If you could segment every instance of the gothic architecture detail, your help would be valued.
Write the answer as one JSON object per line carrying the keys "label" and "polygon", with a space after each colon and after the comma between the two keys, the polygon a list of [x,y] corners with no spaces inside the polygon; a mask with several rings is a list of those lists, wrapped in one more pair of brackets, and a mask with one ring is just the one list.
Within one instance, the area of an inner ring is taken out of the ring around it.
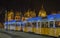
{"label": "gothic architecture detail", "polygon": [[45,9],[44,9],[42,4],[41,10],[39,12],[38,16],[45,17],[47,16],[46,13]]}

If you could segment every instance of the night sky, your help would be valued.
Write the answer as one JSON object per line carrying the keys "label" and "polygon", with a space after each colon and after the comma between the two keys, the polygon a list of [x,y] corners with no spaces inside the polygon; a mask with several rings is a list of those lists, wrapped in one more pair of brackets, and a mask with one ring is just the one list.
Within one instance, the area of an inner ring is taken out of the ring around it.
{"label": "night sky", "polygon": [[45,9],[48,10],[60,10],[60,1],[58,0],[12,0],[14,1],[8,0],[3,0],[1,1],[0,2],[0,6],[1,8],[14,9],[21,9],[23,11],[28,9],[32,9],[33,10],[34,9],[39,10],[40,9],[42,4],[43,4]]}
{"label": "night sky", "polygon": [[[60,10],[60,0],[12,0],[12,1],[11,0],[0,0],[0,10],[1,12],[0,12],[0,16],[2,19],[4,16],[3,16],[4,10],[9,10],[9,9],[17,10],[17,11],[21,11],[23,12],[29,9],[34,10],[35,9],[36,13],[38,13],[39,10],[40,10],[41,6],[43,3],[45,10],[47,11],[47,14],[50,14],[50,11],[54,10],[59,11]],[[3,9],[3,10],[2,9]],[[2,10],[2,11],[1,10]]]}

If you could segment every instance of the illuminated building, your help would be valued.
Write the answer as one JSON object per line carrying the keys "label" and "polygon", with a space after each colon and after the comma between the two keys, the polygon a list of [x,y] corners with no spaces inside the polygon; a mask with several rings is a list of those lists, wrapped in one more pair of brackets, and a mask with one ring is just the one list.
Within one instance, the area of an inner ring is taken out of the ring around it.
{"label": "illuminated building", "polygon": [[24,15],[25,19],[31,18],[36,16],[36,15],[35,11],[32,11],[28,10]]}
{"label": "illuminated building", "polygon": [[11,11],[7,11],[5,15],[5,21],[9,21],[14,19],[14,13],[11,9]]}
{"label": "illuminated building", "polygon": [[32,17],[36,17],[36,15],[35,11],[30,11],[31,18]]}
{"label": "illuminated building", "polygon": [[8,21],[13,20],[14,16],[14,12],[12,11],[11,10],[8,14]]}
{"label": "illuminated building", "polygon": [[45,17],[47,16],[46,13],[45,9],[44,9],[42,4],[41,10],[39,12],[38,16]]}
{"label": "illuminated building", "polygon": [[30,16],[30,10],[26,11],[28,12],[25,12],[24,16],[27,18],[31,17]]}
{"label": "illuminated building", "polygon": [[21,12],[16,12],[15,15],[15,19],[16,21],[20,21],[21,19]]}
{"label": "illuminated building", "polygon": [[26,17],[22,16],[22,21],[25,21],[25,18]]}

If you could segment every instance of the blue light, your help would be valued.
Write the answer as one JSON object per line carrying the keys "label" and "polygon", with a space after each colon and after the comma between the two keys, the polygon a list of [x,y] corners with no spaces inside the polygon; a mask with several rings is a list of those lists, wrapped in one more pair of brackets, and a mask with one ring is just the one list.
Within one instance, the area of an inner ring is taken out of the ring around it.
{"label": "blue light", "polygon": [[15,20],[10,20],[12,21],[8,21],[4,23],[6,25],[13,24],[17,21]]}
{"label": "blue light", "polygon": [[41,17],[33,17],[35,18],[31,18],[27,19],[28,22],[32,22],[40,20],[41,21],[42,20]]}
{"label": "blue light", "polygon": [[48,15],[47,18],[49,20],[60,19],[60,14],[57,14],[53,15]]}
{"label": "blue light", "polygon": [[56,19],[60,19],[60,14],[56,14],[55,17]]}
{"label": "blue light", "polygon": [[48,14],[47,19],[51,21],[54,20],[55,16],[56,15],[49,15]]}

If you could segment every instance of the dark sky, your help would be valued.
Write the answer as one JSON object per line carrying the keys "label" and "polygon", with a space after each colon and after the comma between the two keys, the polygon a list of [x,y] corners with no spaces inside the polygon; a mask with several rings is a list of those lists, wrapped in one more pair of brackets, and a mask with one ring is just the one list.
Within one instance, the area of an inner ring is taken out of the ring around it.
{"label": "dark sky", "polygon": [[48,10],[60,10],[60,1],[58,0],[12,0],[14,1],[8,0],[4,0],[0,1],[0,7],[2,8],[15,9],[20,9],[24,11],[24,10],[29,9],[33,9],[31,10],[36,9],[37,10],[38,8],[38,11],[41,7],[42,3],[43,3],[45,9]]}
{"label": "dark sky", "polygon": [[[43,4],[45,9],[49,15],[50,11],[54,10],[59,11],[60,10],[60,0],[12,0],[12,1],[11,0],[0,0],[0,10],[1,12],[0,12],[0,16],[1,18],[0,19],[3,19],[4,18],[4,14],[2,13],[6,9],[7,10],[7,9],[14,9],[14,10],[19,10],[23,12],[29,9],[34,10],[35,8],[36,12],[38,12],[40,10],[42,4]],[[2,8],[4,9],[2,10]],[[2,11],[1,10],[2,10]]]}

